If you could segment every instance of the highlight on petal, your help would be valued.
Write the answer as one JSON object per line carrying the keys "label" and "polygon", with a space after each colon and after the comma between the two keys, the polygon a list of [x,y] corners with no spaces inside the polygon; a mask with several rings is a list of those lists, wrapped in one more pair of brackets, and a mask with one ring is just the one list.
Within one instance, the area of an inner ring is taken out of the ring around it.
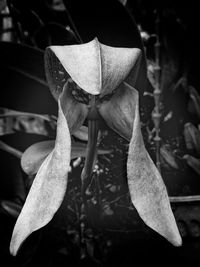
{"label": "highlight on petal", "polygon": [[60,206],[63,200],[67,186],[67,179],[70,161],[71,141],[69,129],[64,115],[62,111],[60,103],[59,104],[59,110],[57,126],[57,134],[56,139],[55,146],[53,150],[47,157],[44,161],[39,170],[35,178],[26,200],[26,201],[16,223],[14,228],[10,245],[10,251],[12,255],[16,255],[20,246],[27,237],[33,232],[46,225],[52,218]]}
{"label": "highlight on petal", "polygon": [[[129,74],[131,71],[133,78],[131,82],[136,79],[135,74],[132,72],[138,73],[138,63],[140,60],[141,50],[137,48],[120,48],[107,46],[100,43],[97,38],[87,43],[78,45],[58,46],[51,46],[45,50],[45,65],[47,80],[50,86],[50,88],[55,98],[57,99],[62,90],[64,84],[69,77],[70,76],[77,85],[87,92],[93,95],[103,94],[102,96],[109,93],[117,87]],[[136,71],[134,68],[136,65]]]}
{"label": "highlight on petal", "polygon": [[101,115],[112,129],[128,140],[131,139],[129,147],[127,166],[128,184],[131,198],[133,205],[134,205],[143,221],[150,227],[166,238],[168,240],[175,246],[180,246],[182,242],[171,208],[166,188],[161,176],[145,148],[140,127],[139,108],[139,101],[138,92],[132,87],[125,83],[123,83],[117,90],[115,95],[111,99],[110,103],[107,102],[103,103],[99,107],[99,111]]}

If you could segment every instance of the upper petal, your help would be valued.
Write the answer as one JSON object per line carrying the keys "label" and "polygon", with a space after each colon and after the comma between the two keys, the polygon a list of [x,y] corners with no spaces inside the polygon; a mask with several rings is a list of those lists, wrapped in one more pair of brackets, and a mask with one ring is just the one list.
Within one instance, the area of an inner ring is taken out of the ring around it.
{"label": "upper petal", "polygon": [[89,93],[95,95],[101,94],[104,95],[112,91],[128,76],[132,69],[136,66],[136,70],[135,73],[137,73],[139,59],[140,59],[141,50],[137,48],[119,48],[107,46],[102,44],[96,38],[88,43],[78,45],[58,46],[51,46],[45,50],[45,63],[46,75],[53,95],[57,98],[61,92],[64,84],[69,76],[84,90]]}

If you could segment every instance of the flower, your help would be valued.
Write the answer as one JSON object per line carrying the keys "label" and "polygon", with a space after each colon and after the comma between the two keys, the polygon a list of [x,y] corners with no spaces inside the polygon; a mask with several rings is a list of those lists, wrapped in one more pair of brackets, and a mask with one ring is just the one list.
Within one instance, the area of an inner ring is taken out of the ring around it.
{"label": "flower", "polygon": [[[15,256],[23,241],[34,231],[46,225],[52,218],[62,203],[67,186],[67,178],[70,161],[71,145],[71,135],[81,127],[86,118],[92,123],[88,128],[98,122],[98,116],[102,117],[108,126],[130,142],[127,165],[127,179],[132,202],[144,222],[176,246],[180,246],[182,241],[170,205],[166,188],[158,171],[145,148],[140,128],[139,107],[139,94],[135,88],[141,90],[145,85],[146,73],[142,73],[144,79],[141,79],[141,63],[142,57],[140,49],[134,48],[116,48],[104,45],[96,39],[86,44],[65,46],[52,46],[46,49],[45,58],[46,75],[52,94],[58,102],[58,112],[57,135],[54,149],[43,162],[32,185],[21,213],[16,223],[11,240],[10,249],[11,253]],[[88,155],[94,157],[95,151],[91,152],[88,148]],[[92,168],[93,163],[89,162],[88,170]],[[95,126],[93,130],[97,132]]]}

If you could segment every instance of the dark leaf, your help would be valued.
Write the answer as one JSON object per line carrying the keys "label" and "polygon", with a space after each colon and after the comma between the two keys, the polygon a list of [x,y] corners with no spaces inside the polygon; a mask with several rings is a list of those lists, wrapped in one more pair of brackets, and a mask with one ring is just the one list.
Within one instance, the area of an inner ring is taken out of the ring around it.
{"label": "dark leaf", "polygon": [[27,237],[33,232],[47,224],[52,218],[60,206],[63,200],[67,186],[67,179],[69,168],[70,162],[71,140],[67,123],[59,102],[59,111],[57,127],[57,135],[54,149],[47,157],[44,161],[39,170],[34,180],[22,210],[14,228],[10,245],[10,251],[12,255],[16,255],[20,246]]}
{"label": "dark leaf", "polygon": [[1,141],[0,142],[0,150],[1,150],[5,151],[11,154],[20,159],[21,159],[23,153],[20,151],[12,147]]}
{"label": "dark leaf", "polygon": [[5,200],[1,202],[1,206],[3,209],[5,211],[11,216],[14,218],[17,218],[19,215],[21,211],[22,207],[22,205],[15,203],[17,202],[7,200],[7,201]]}
{"label": "dark leaf", "polygon": [[184,125],[184,135],[186,146],[188,150],[195,150],[200,156],[200,131],[191,123],[189,122]]}
{"label": "dark leaf", "polygon": [[4,108],[0,108],[0,136],[2,135],[13,134],[17,132],[23,132],[41,135],[54,137],[56,128],[56,118],[53,116],[37,114],[25,112],[22,112]]}
{"label": "dark leaf", "polygon": [[171,168],[178,169],[179,167],[177,163],[174,155],[172,151],[169,147],[163,145],[162,147],[161,145],[160,152],[161,156],[165,163],[171,167]]}
{"label": "dark leaf", "polygon": [[20,44],[5,42],[1,42],[0,45],[0,66],[2,66],[11,70],[13,70],[17,73],[19,73],[26,77],[30,78],[45,86],[47,86],[44,70],[43,63],[43,53],[41,50],[24,45]]}
{"label": "dark leaf", "polygon": [[200,96],[196,89],[192,86],[189,86],[189,93],[190,97],[189,108],[193,110],[200,120]]}
{"label": "dark leaf", "polygon": [[198,159],[190,155],[184,155],[184,157],[183,157],[186,161],[189,166],[199,175],[200,175],[200,159]]}

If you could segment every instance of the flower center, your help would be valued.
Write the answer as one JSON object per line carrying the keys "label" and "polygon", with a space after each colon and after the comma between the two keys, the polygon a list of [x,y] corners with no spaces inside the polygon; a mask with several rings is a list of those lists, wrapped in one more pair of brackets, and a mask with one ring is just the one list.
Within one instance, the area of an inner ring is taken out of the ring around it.
{"label": "flower center", "polygon": [[86,92],[80,87],[79,87],[70,77],[68,81],[70,82],[72,86],[71,93],[74,99],[79,102],[88,105],[90,105],[91,99],[94,98],[95,98],[95,102],[98,106],[98,103],[101,103],[105,101],[109,101],[112,97],[115,92],[115,90],[114,90],[110,93],[102,97],[100,96],[102,95],[96,95],[94,96]]}
{"label": "flower center", "polygon": [[91,101],[92,96],[93,95],[89,94],[82,89],[70,78],[68,81],[72,84],[72,88],[71,93],[74,99],[79,102],[84,104],[89,105],[90,99]]}

